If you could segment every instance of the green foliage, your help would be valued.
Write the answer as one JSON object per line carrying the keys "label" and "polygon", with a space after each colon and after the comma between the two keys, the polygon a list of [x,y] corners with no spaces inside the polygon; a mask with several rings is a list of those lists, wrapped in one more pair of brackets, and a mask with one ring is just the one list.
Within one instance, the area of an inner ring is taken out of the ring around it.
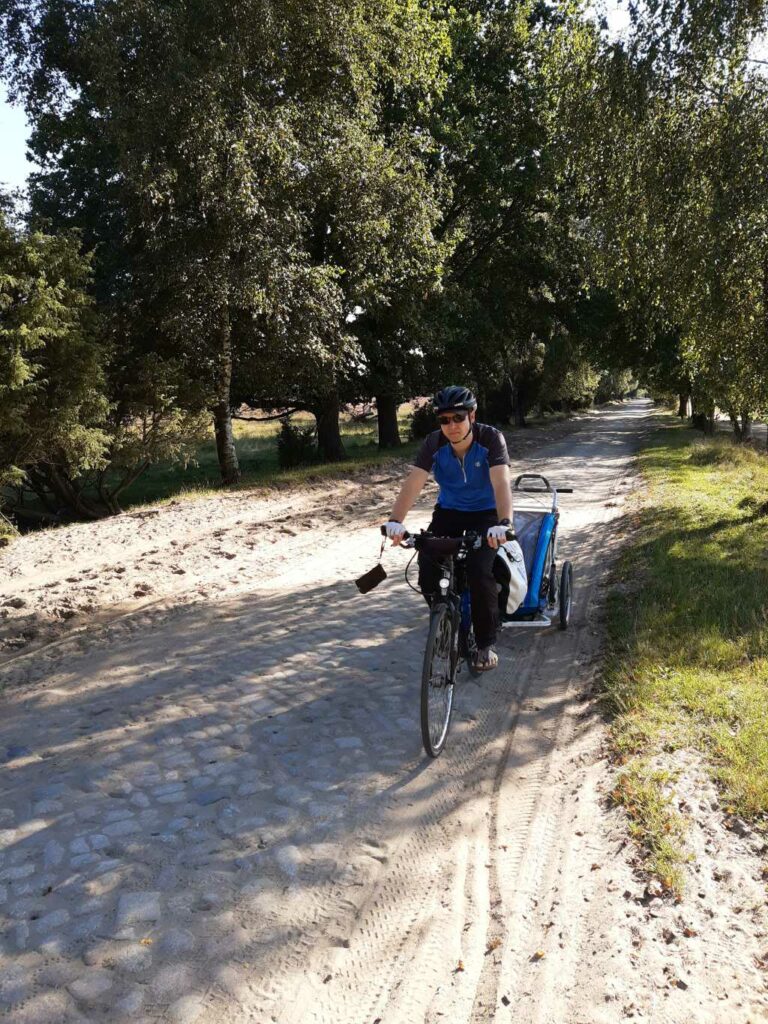
{"label": "green foliage", "polygon": [[413,412],[410,420],[409,431],[409,437],[413,440],[421,440],[425,438],[436,429],[435,416],[431,402],[413,402]]}
{"label": "green foliage", "polygon": [[124,364],[128,354],[109,338],[105,318],[100,318],[87,291],[91,278],[90,259],[82,255],[78,235],[64,232],[57,235],[14,229],[4,214],[0,218],[0,485],[33,488],[49,510],[92,517],[119,510],[119,493],[151,462],[183,460],[191,456],[202,435],[199,412],[185,411],[179,404],[178,375],[156,355],[136,353],[130,365]]}
{"label": "green foliage", "polygon": [[222,470],[236,479],[229,410],[242,397],[258,404],[325,406],[335,396],[349,400],[383,386],[397,392],[404,372],[405,328],[417,321],[414,306],[439,280],[443,249],[432,233],[439,211],[435,184],[426,175],[425,158],[432,145],[423,120],[443,85],[449,40],[442,6],[400,0],[278,5],[266,19],[259,5],[171,5],[152,0],[90,6],[8,3],[0,7],[8,31],[6,57],[36,122],[32,148],[44,169],[34,183],[34,209],[58,225],[80,225],[88,245],[97,245],[97,289],[123,346],[141,355],[156,351],[179,369],[178,394],[185,407],[198,407],[199,395],[185,396],[183,380],[195,380],[215,416],[229,464]]}
{"label": "green foliage", "polygon": [[281,469],[293,468],[297,466],[310,464],[317,460],[316,435],[316,428],[312,425],[293,424],[287,419],[282,419],[277,444],[278,463]]}
{"label": "green foliage", "polygon": [[[598,338],[608,329],[595,313],[601,297],[587,292],[588,250],[582,224],[584,213],[581,192],[575,188],[571,154],[580,125],[570,126],[563,114],[567,99],[575,112],[589,96],[592,83],[579,76],[585,54],[597,49],[596,28],[570,4],[483,4],[472,14],[462,9],[452,24],[454,60],[433,132],[445,150],[446,190],[441,234],[455,245],[446,266],[445,285],[436,313],[436,340],[428,350],[436,352],[440,372],[475,383],[482,398],[493,404],[499,388],[510,388],[508,411],[519,425],[537,401],[547,405],[589,400],[575,378],[578,366],[594,362]],[[572,376],[562,395],[556,394],[569,368]],[[559,365],[561,376],[547,369]]]}
{"label": "green foliage", "polygon": [[595,403],[602,403],[626,397],[635,382],[631,370],[619,370],[617,371],[603,371],[599,376],[594,397]]}
{"label": "green foliage", "polygon": [[10,519],[0,512],[0,548],[7,546],[18,536],[18,531]]}
{"label": "green foliage", "polygon": [[768,278],[765,250],[768,167],[768,87],[746,55],[748,38],[765,13],[765,4],[680,1],[648,4],[636,19],[635,30],[625,45],[594,51],[584,68],[594,84],[586,107],[569,115],[583,122],[576,157],[590,215],[588,227],[595,278],[616,295],[625,320],[625,336],[615,339],[655,394],[691,394],[695,405],[707,411],[713,404],[749,419],[768,405],[768,379],[763,356],[768,327],[765,313]]}
{"label": "green foliage", "polygon": [[104,427],[108,408],[105,392],[105,351],[98,343],[93,306],[85,291],[89,273],[88,260],[80,255],[78,238],[70,235],[53,236],[14,229],[5,213],[0,210],[0,484],[21,484],[29,468],[53,464],[75,473],[102,468],[106,464],[109,439]]}
{"label": "green foliage", "polygon": [[581,409],[589,407],[595,399],[600,381],[600,374],[588,363],[583,360],[576,364],[569,367],[562,381],[558,394],[559,400],[568,408],[577,408]]}

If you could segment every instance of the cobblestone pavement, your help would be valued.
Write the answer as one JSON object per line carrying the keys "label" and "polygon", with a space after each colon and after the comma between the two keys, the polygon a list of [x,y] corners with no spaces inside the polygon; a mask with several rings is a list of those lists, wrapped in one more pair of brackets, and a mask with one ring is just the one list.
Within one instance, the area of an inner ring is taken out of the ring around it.
{"label": "cobblestone pavement", "polygon": [[[418,895],[439,882],[434,855],[457,820],[483,820],[513,698],[522,700],[525,673],[534,669],[534,651],[553,641],[573,669],[588,622],[577,607],[573,638],[504,637],[504,671],[461,687],[447,755],[429,766],[420,752],[418,686],[425,620],[422,602],[402,582],[403,553],[387,552],[388,581],[364,599],[350,583],[378,554],[373,521],[319,535],[317,549],[294,560],[286,537],[284,564],[244,595],[122,620],[92,636],[39,654],[29,682],[4,691],[0,743],[3,779],[0,812],[0,1017],[19,1024],[119,1021],[196,1023],[315,1019],[308,1003],[296,1008],[300,980],[313,973],[313,987],[300,998],[320,1003],[343,958],[354,989],[349,924],[381,903],[381,933],[392,934],[391,962],[412,955]],[[644,411],[611,410],[587,431],[538,453],[537,466],[554,465],[585,490],[563,521],[564,540],[585,580],[600,557],[590,531],[627,463]],[[398,1002],[386,1022],[422,1019]],[[352,1020],[346,1011],[317,1011],[317,1019]],[[372,940],[361,952],[387,956]],[[582,569],[577,548],[590,551]],[[426,505],[412,523],[425,522]]]}

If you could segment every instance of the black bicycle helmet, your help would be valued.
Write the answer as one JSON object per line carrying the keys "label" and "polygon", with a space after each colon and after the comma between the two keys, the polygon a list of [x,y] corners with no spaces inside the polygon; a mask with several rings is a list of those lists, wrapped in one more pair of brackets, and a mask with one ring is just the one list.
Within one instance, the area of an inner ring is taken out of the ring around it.
{"label": "black bicycle helmet", "polygon": [[434,396],[433,405],[436,413],[449,412],[456,410],[471,411],[477,409],[477,401],[471,390],[460,386],[449,386],[441,390]]}

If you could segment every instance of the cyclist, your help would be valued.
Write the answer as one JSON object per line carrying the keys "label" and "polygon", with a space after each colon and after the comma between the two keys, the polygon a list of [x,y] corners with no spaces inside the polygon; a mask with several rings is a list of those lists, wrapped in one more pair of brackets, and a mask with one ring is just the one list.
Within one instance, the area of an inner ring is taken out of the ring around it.
{"label": "cyclist", "polygon": [[[413,468],[404,482],[385,527],[387,535],[395,546],[401,542],[405,532],[404,521],[432,471],[440,489],[429,528],[436,536],[459,537],[467,530],[486,531],[487,544],[469,553],[467,564],[474,632],[478,649],[474,666],[483,672],[497,667],[498,657],[494,648],[499,623],[498,588],[492,569],[497,550],[511,525],[512,507],[508,452],[503,434],[493,427],[476,422],[477,401],[473,393],[464,386],[448,386],[439,391],[432,400],[439,427],[426,438],[415,459]],[[440,574],[439,567],[426,553],[419,553],[419,585],[428,602],[437,589]]]}

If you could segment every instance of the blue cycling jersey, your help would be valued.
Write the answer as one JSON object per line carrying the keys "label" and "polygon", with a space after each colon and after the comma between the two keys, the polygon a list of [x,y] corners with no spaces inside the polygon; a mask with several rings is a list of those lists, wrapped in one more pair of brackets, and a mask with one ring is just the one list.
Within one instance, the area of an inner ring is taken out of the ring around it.
{"label": "blue cycling jersey", "polygon": [[426,438],[413,464],[427,472],[432,472],[439,487],[438,505],[442,508],[473,512],[495,509],[496,501],[490,477],[491,466],[508,465],[509,459],[504,435],[492,426],[475,423],[473,427],[473,442],[462,458],[457,457],[442,430],[435,431]]}

